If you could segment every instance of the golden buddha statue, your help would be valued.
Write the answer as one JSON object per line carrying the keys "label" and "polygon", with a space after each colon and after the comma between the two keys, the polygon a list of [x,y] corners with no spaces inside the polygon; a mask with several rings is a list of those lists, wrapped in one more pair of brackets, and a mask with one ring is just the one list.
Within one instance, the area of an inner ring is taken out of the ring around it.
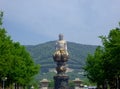
{"label": "golden buddha statue", "polygon": [[63,54],[64,54],[68,55],[67,48],[67,43],[63,38],[63,34],[59,34],[59,39],[56,43],[56,48],[55,46],[56,50],[55,54],[60,54],[58,55]]}

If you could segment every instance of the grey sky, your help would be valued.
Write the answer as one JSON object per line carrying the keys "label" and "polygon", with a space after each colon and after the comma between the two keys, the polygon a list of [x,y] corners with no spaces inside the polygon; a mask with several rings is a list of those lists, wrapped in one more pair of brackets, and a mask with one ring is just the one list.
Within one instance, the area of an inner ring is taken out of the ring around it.
{"label": "grey sky", "polygon": [[49,41],[58,39],[58,35],[59,33],[63,33],[65,35],[65,39],[68,41],[76,42],[77,43],[88,44],[97,45],[101,44],[101,40],[97,37],[101,35],[106,35],[108,34],[110,29],[117,27],[120,20],[120,0],[0,0],[0,10],[4,11],[4,26],[8,32],[9,36],[10,34],[11,36],[14,41],[18,41],[22,44],[37,44]]}

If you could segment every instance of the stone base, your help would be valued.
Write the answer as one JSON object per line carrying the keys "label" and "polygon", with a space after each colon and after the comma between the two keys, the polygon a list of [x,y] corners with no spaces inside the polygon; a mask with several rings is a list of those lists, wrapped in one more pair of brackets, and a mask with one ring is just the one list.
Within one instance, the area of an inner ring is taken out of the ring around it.
{"label": "stone base", "polygon": [[54,89],[68,89],[69,87],[68,88],[68,83],[69,77],[66,75],[60,75],[62,76],[57,75],[55,76],[54,77],[54,82],[55,86],[54,84]]}

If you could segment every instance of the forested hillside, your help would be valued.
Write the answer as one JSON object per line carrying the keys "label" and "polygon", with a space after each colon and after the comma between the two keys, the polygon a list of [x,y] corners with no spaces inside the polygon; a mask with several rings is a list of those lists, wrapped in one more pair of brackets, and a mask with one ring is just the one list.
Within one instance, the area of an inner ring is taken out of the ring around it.
{"label": "forested hillside", "polygon": [[[36,63],[41,65],[40,74],[46,73],[50,71],[50,70],[54,70],[56,65],[56,64],[53,60],[52,56],[55,51],[55,41],[49,41],[51,42],[47,42],[42,44],[36,45],[26,46],[27,50],[29,51],[35,62]],[[93,54],[97,46],[90,45],[86,45],[70,42],[68,42],[68,50],[70,57],[69,61],[67,63],[68,68],[73,69],[71,70],[75,72],[73,73],[77,72],[77,73],[83,70],[82,69],[82,68],[85,64],[86,57],[88,53]]]}

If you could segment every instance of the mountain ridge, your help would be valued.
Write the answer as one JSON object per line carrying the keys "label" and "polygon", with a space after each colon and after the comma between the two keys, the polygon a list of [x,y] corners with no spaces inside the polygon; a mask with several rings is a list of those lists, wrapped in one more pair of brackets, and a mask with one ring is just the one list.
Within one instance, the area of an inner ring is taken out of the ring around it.
{"label": "mountain ridge", "polygon": [[[55,51],[55,45],[56,41],[49,41],[47,42],[35,45],[26,45],[26,48],[31,55],[36,64],[40,64],[41,66],[41,72],[48,72],[50,68],[55,68],[56,64],[53,60],[52,56]],[[81,44],[73,42],[67,42],[69,55],[70,55],[70,58],[67,63],[69,68],[76,70],[77,69],[81,69],[83,65],[84,66],[85,64],[85,59],[88,53],[89,53],[93,54],[95,49],[96,49],[97,46],[93,45],[89,45]]]}

